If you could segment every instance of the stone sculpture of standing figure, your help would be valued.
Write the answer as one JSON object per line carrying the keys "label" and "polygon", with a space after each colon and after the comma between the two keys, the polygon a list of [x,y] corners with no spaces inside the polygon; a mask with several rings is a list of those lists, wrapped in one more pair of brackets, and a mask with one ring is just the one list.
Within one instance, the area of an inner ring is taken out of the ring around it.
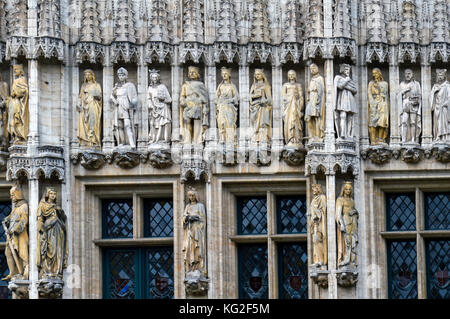
{"label": "stone sculpture of standing figure", "polygon": [[26,77],[22,65],[14,65],[13,67],[15,79],[12,86],[8,109],[8,130],[13,140],[13,144],[26,144],[28,135],[29,125],[29,91]]}
{"label": "stone sculpture of standing figure", "polygon": [[237,108],[239,104],[239,95],[236,86],[231,81],[231,69],[223,67],[221,73],[223,81],[219,85],[216,92],[217,100],[217,122],[220,142],[230,144],[234,144],[236,141]]}
{"label": "stone sculpture of standing figure", "polygon": [[334,80],[334,89],[336,98],[335,111],[335,125],[337,133],[337,138],[342,139],[350,138],[354,137],[354,115],[358,113],[356,101],[354,97],[357,93],[357,87],[355,82],[350,78],[351,66],[347,64],[342,64],[340,67],[341,74],[336,76]]}
{"label": "stone sculpture of standing figure", "polygon": [[326,218],[327,210],[327,200],[325,195],[323,193],[321,184],[312,184],[313,197],[311,204],[309,213],[313,247],[313,251],[312,266],[319,268],[325,268],[327,264],[327,216]]}
{"label": "stone sculpture of standing figure", "polygon": [[401,108],[399,123],[401,130],[401,140],[403,143],[408,142],[418,143],[421,130],[421,110],[422,106],[421,97],[421,87],[419,82],[414,80],[414,75],[412,69],[405,69],[405,80],[400,83],[398,97],[399,101],[398,104]]}
{"label": "stone sculpture of standing figure", "polygon": [[335,215],[337,227],[337,256],[338,254],[337,262],[339,267],[345,267],[347,266],[356,267],[357,257],[356,249],[358,242],[358,216],[359,214],[355,208],[355,204],[353,198],[353,187],[351,182],[345,182],[342,187],[339,197],[337,198],[335,207],[336,211],[336,215]]}
{"label": "stone sculpture of standing figure", "polygon": [[271,87],[262,69],[256,69],[254,73],[254,81],[250,90],[250,124],[253,132],[253,140],[258,143],[261,142],[270,142],[271,138],[272,124],[272,98]]}
{"label": "stone sculpture of standing figure", "polygon": [[284,137],[286,145],[302,145],[303,133],[303,117],[304,105],[303,90],[301,84],[297,82],[297,73],[293,70],[288,70],[288,82],[283,85],[281,94],[282,96],[283,113],[284,125]]}
{"label": "stone sculpture of standing figure", "polygon": [[436,72],[436,81],[437,83],[433,85],[430,96],[431,100],[431,110],[433,114],[433,140],[438,141],[450,141],[450,84],[447,78],[447,69],[437,69]]}
{"label": "stone sculpture of standing figure", "polygon": [[185,144],[202,144],[204,140],[204,134],[209,125],[208,92],[204,83],[200,81],[200,75],[198,67],[190,66],[188,69],[188,76],[189,80],[184,83],[181,89],[180,98],[180,121],[181,131]]}
{"label": "stone sculpture of standing figure", "polygon": [[368,102],[369,124],[368,122],[369,129],[370,141],[371,145],[386,143],[386,139],[388,134],[389,120],[389,96],[388,91],[389,87],[387,82],[383,80],[383,77],[380,69],[374,68],[372,73],[373,75],[373,80],[369,82],[368,89]]}
{"label": "stone sculpture of standing figure", "polygon": [[310,69],[311,74],[311,78],[308,90],[307,103],[305,113],[305,120],[308,126],[309,136],[313,142],[319,142],[323,140],[325,127],[325,82],[323,77],[319,74],[319,70],[317,64],[311,64]]}
{"label": "stone sculpture of standing figure", "polygon": [[170,105],[173,102],[166,86],[161,83],[159,71],[152,69],[150,72],[150,83],[147,95],[149,118],[149,143],[156,143],[161,142],[166,143],[170,143],[171,133],[171,121],[172,121]]}
{"label": "stone sculpture of standing figure", "polygon": [[38,206],[37,215],[38,242],[37,257],[37,264],[40,271],[40,278],[53,278],[62,279],[63,275],[63,269],[67,267],[68,250],[66,216],[62,208],[56,204],[57,194],[54,188],[48,187],[45,192]]}
{"label": "stone sculpture of standing figure", "polygon": [[10,274],[1,280],[8,281],[15,278],[20,279],[28,279],[29,267],[28,242],[29,244],[28,229],[28,202],[23,198],[22,191],[17,186],[13,186],[10,191],[10,195],[12,202],[12,212],[2,221],[7,238],[5,254]]}
{"label": "stone sculpture of standing figure", "polygon": [[8,130],[7,126],[8,118],[8,112],[7,108],[9,99],[9,86],[7,82],[3,81],[0,74],[0,150],[6,150],[8,143]]}
{"label": "stone sculpture of standing figure", "polygon": [[100,84],[96,82],[95,73],[91,70],[84,70],[84,82],[80,90],[79,99],[79,103],[77,107],[79,113],[78,126],[78,138],[80,146],[97,147],[101,147],[101,140],[100,136],[101,128],[102,102],[102,90]]}
{"label": "stone sculpture of standing figure", "polygon": [[136,146],[136,127],[139,125],[135,121],[135,113],[138,102],[138,98],[136,88],[132,82],[128,82],[128,71],[122,67],[117,70],[118,79],[118,83],[115,84],[111,96],[111,100],[114,107],[114,118],[113,129],[115,138],[118,146],[128,145],[134,149]]}

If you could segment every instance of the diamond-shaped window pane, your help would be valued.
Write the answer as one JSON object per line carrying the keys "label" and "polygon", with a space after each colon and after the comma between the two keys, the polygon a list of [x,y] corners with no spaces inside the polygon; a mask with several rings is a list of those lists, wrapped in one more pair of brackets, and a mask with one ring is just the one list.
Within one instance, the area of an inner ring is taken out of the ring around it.
{"label": "diamond-shaped window pane", "polygon": [[[3,221],[5,217],[7,217],[11,212],[11,202],[0,202],[0,221]],[[3,227],[0,227],[0,242],[2,242],[6,241],[6,236]]]}
{"label": "diamond-shaped window pane", "polygon": [[254,197],[250,198],[246,197],[244,198],[237,198],[238,224],[238,234],[243,235],[267,234],[267,212],[266,197]]}
{"label": "diamond-shaped window pane", "polygon": [[132,200],[105,200],[102,202],[103,210],[103,238],[133,238],[133,211]]}
{"label": "diamond-shaped window pane", "polygon": [[306,243],[297,243],[299,244],[285,243],[278,246],[279,257],[278,255],[279,269],[279,299],[308,299],[308,280],[307,257],[307,247]]}
{"label": "diamond-shaped window pane", "polygon": [[107,258],[106,258],[108,273],[106,273],[107,283],[107,294],[105,297],[109,299],[136,299],[136,293],[136,251],[134,250],[108,250],[106,252]]}
{"label": "diamond-shaped window pane", "polygon": [[387,201],[386,205],[387,217],[387,231],[408,231],[416,229],[416,216],[415,197],[415,193],[409,193],[407,194],[387,194],[386,197]]}
{"label": "diamond-shaped window pane", "polygon": [[251,245],[239,245],[238,250],[239,276],[239,298],[244,299],[268,299],[268,269],[267,244],[253,244]]}
{"label": "diamond-shaped window pane", "polygon": [[415,299],[418,297],[417,286],[417,265],[416,261],[417,257],[416,252],[416,245],[415,241],[392,241],[388,243],[388,254],[389,258],[388,262],[389,272],[389,298],[394,299]]}
{"label": "diamond-shaped window pane", "polygon": [[277,197],[277,211],[278,221],[277,223],[278,233],[284,233],[282,234],[293,233],[306,233],[307,229],[306,209],[306,196],[290,196],[288,197]]}
{"label": "diamond-shaped window pane", "polygon": [[148,297],[151,299],[173,299],[174,295],[174,267],[173,246],[168,247],[155,247],[147,250],[148,270]]}
{"label": "diamond-shaped window pane", "polygon": [[450,230],[450,192],[445,193],[433,193],[425,194],[425,213],[426,229],[431,230]]}
{"label": "diamond-shaped window pane", "polygon": [[450,299],[450,282],[449,278],[450,266],[450,240],[431,240],[426,243],[427,267],[427,281],[428,289],[427,298],[432,299]]}
{"label": "diamond-shaped window pane", "polygon": [[[0,274],[1,278],[0,279],[6,277],[9,273],[9,271],[4,251],[0,251]],[[11,294],[9,289],[8,288],[8,282],[6,281],[0,280],[0,299],[11,299]]]}
{"label": "diamond-shaped window pane", "polygon": [[170,199],[149,199],[145,201],[144,206],[145,220],[144,218],[145,226],[145,237],[173,237],[173,201]]}

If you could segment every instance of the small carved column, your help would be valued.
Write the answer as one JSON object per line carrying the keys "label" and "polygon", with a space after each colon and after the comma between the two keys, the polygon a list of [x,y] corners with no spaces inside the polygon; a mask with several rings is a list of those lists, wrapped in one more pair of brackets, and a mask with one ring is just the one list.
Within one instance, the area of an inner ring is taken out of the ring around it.
{"label": "small carved column", "polygon": [[179,52],[177,48],[175,48],[172,60],[171,67],[171,72],[172,94],[172,142],[179,142],[181,133],[180,131],[179,104],[180,89],[182,84],[182,72],[179,61]]}
{"label": "small carved column", "polygon": [[[75,62],[70,63],[74,63],[69,66],[70,70],[72,93],[72,98],[71,96],[72,104],[68,106],[70,108],[68,112],[72,123],[71,141],[70,142],[72,150],[79,149],[79,141],[77,137],[78,129],[78,117],[79,115],[77,111],[77,107],[79,96],[80,87],[79,72],[79,65]],[[69,48],[71,54],[69,55],[73,56],[75,55],[73,47]]]}
{"label": "small carved column", "polygon": [[326,59],[324,65],[325,87],[326,92],[325,129],[325,150],[332,153],[335,149],[335,142],[334,119],[334,115],[333,86],[334,76],[333,67],[333,59]]}
{"label": "small carved column", "polygon": [[336,184],[336,177],[333,172],[329,171],[326,176],[326,185],[327,207],[327,235],[328,257],[328,299],[337,299],[337,279],[335,273],[337,269],[337,257],[336,234],[335,211],[335,204],[336,198],[335,194]]}
{"label": "small carved column", "polygon": [[208,64],[206,67],[206,75],[205,84],[208,90],[209,96],[209,109],[210,119],[209,131],[206,137],[207,142],[211,141],[212,142],[217,141],[218,138],[217,133],[216,105],[216,67],[212,56],[214,55],[210,52],[208,60]]}
{"label": "small carved column", "polygon": [[29,99],[29,126],[28,141],[28,145],[39,145],[39,92],[40,92],[39,88],[38,65],[38,61],[33,59],[28,61],[28,77]]}
{"label": "small carved column", "polygon": [[272,83],[273,115],[273,119],[272,124],[273,128],[272,141],[272,150],[276,153],[281,152],[284,142],[283,141],[283,127],[281,99],[281,90],[283,85],[282,80],[282,69],[281,64],[279,60],[279,53],[277,52],[278,48],[276,48],[273,56],[272,67]]}
{"label": "small carved column", "polygon": [[[148,116],[147,94],[148,84],[148,66],[143,62],[144,56],[143,51],[139,56],[139,62],[137,68],[137,83],[138,103],[137,114],[136,115],[141,117],[138,131],[137,148],[138,151],[144,151],[147,149],[147,145],[149,133]],[[143,50],[143,46],[138,49]]]}
{"label": "small carved column", "polygon": [[38,286],[38,278],[37,255],[37,211],[39,200],[39,181],[36,176],[31,176],[28,181],[29,199],[29,276],[30,284],[29,295],[29,299],[39,299]]}
{"label": "small carved column", "polygon": [[364,148],[369,147],[368,124],[368,106],[367,83],[369,83],[368,78],[368,69],[365,60],[364,48],[362,47],[358,49],[360,50],[358,68],[360,71],[361,77],[360,75],[358,88],[361,90],[359,94],[360,107],[359,120],[360,126],[359,124],[360,145]]}
{"label": "small carved column", "polygon": [[240,56],[239,65],[239,93],[240,97],[239,114],[239,147],[243,149],[248,138],[250,124],[249,121],[249,94],[250,86],[249,82],[250,74],[249,66],[247,62],[247,48],[242,47]]}
{"label": "small carved column", "polygon": [[431,111],[430,98],[429,96],[431,91],[432,83],[431,65],[428,61],[428,57],[423,57],[421,64],[421,74],[422,96],[422,146],[427,148],[431,145],[433,136],[432,135],[432,122]]}
{"label": "small carved column", "polygon": [[400,137],[399,116],[400,108],[397,104],[397,97],[400,80],[397,50],[397,48],[392,45],[389,49],[389,89],[390,99],[389,103],[390,131],[390,146],[398,146],[400,142]]}
{"label": "small carved column", "polygon": [[103,152],[107,153],[111,153],[114,147],[113,128],[113,108],[111,104],[111,98],[112,91],[114,84],[114,71],[113,66],[110,61],[110,51],[106,49],[105,55],[105,59],[103,67],[103,142]]}

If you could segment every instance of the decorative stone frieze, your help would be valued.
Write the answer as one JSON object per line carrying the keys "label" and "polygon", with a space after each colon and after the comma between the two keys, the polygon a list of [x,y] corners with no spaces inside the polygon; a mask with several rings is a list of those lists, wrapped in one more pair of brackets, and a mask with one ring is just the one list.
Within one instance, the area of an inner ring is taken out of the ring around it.
{"label": "decorative stone frieze", "polygon": [[222,61],[225,61],[229,63],[233,63],[237,59],[239,61],[241,57],[240,56],[240,52],[239,48],[236,44],[228,42],[216,42],[213,47],[214,53],[214,62],[219,63]]}
{"label": "decorative stone frieze", "polygon": [[151,63],[155,61],[162,63],[169,61],[172,61],[174,53],[174,47],[169,44],[162,42],[147,42],[144,49],[144,61],[147,63]]}
{"label": "decorative stone frieze", "polygon": [[113,42],[110,48],[111,63],[118,63],[121,61],[128,63],[132,62],[137,63],[140,59],[138,46],[132,43],[126,42]]}
{"label": "decorative stone frieze", "polygon": [[303,56],[303,48],[301,44],[297,43],[282,43],[279,51],[280,53],[280,59],[279,57],[280,62],[284,64],[288,62],[288,61],[292,61],[294,63],[298,63],[302,60]]}
{"label": "decorative stone frieze", "polygon": [[79,64],[85,62],[94,63],[92,64],[98,63],[102,63],[105,61],[106,49],[108,48],[101,44],[92,42],[77,42],[74,49],[75,57],[75,61]]}
{"label": "decorative stone frieze", "polygon": [[316,174],[321,171],[327,175],[334,175],[337,170],[344,174],[348,172],[352,172],[354,176],[359,174],[359,163],[358,159],[355,154],[341,153],[329,154],[324,152],[324,153],[319,152],[309,151],[306,156],[305,163],[305,175],[307,176]]}
{"label": "decorative stone frieze", "polygon": [[195,63],[200,63],[202,57],[204,62],[208,62],[208,50],[207,46],[194,42],[195,43],[186,42],[182,42],[178,48],[179,52],[179,58],[181,63],[185,63],[188,61],[192,61]]}

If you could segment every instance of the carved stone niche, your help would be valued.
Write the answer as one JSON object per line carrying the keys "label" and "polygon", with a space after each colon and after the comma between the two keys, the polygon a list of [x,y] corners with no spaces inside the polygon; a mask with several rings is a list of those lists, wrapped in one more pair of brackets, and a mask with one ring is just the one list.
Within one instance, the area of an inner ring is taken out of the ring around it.
{"label": "carved stone niche", "polygon": [[358,273],[356,270],[352,269],[341,269],[336,271],[337,281],[338,285],[342,287],[351,287],[355,285],[358,280]]}
{"label": "carved stone niche", "polygon": [[322,269],[312,267],[310,270],[309,275],[312,280],[320,287],[323,288],[327,288],[328,286],[328,277],[329,271],[327,270],[320,270]]}
{"label": "carved stone niche", "polygon": [[271,144],[260,143],[258,144],[251,144],[249,147],[249,162],[258,166],[267,166],[271,164]]}
{"label": "carved stone niche", "polygon": [[14,278],[9,282],[8,287],[8,288],[12,293],[13,300],[14,299],[28,299],[29,297],[29,288],[30,282],[29,280]]}
{"label": "carved stone niche", "polygon": [[285,146],[282,151],[281,153],[281,157],[288,165],[293,166],[298,166],[304,163],[306,154],[307,154],[307,151],[304,147],[300,146]]}
{"label": "carved stone niche", "polygon": [[407,163],[417,163],[424,158],[424,149],[419,146],[421,145],[413,143],[411,144],[403,144],[399,151],[398,155],[394,150],[394,156],[397,158],[399,155],[401,159],[402,160]]}
{"label": "carved stone niche", "polygon": [[137,152],[130,148],[120,148],[116,147],[113,152],[112,155],[106,156],[107,159],[109,163],[113,162],[119,166],[120,167],[125,169],[129,169],[134,167],[138,165],[140,161],[140,153]]}
{"label": "carved stone niche", "polygon": [[391,159],[393,155],[393,151],[389,147],[389,146],[382,144],[379,145],[371,146],[366,149],[361,151],[361,155],[364,160],[369,159],[374,163],[380,165],[386,163]]}
{"label": "carved stone niche", "polygon": [[149,156],[148,154],[148,161],[149,159],[151,165],[155,168],[162,169],[169,167],[173,164],[172,156],[170,146],[169,144],[153,144],[148,147]]}
{"label": "carved stone niche", "polygon": [[97,150],[84,150],[77,154],[73,154],[71,158],[73,163],[76,164],[79,162],[86,169],[93,170],[101,168],[105,163],[106,159],[105,155],[101,152]]}
{"label": "carved stone niche", "polygon": [[54,278],[49,278],[47,279],[43,279],[38,282],[38,287],[39,297],[43,299],[61,299],[63,294],[64,281],[60,279]]}
{"label": "carved stone niche", "polygon": [[444,163],[449,163],[450,161],[450,145],[445,143],[435,143],[432,148],[431,151],[432,156],[438,161]]}
{"label": "carved stone niche", "polygon": [[210,171],[208,162],[205,161],[203,157],[203,147],[198,145],[191,144],[187,144],[183,146],[183,152],[181,162],[181,182],[187,182],[188,180],[197,181],[203,180],[204,181],[209,181],[210,178],[209,173]]}

